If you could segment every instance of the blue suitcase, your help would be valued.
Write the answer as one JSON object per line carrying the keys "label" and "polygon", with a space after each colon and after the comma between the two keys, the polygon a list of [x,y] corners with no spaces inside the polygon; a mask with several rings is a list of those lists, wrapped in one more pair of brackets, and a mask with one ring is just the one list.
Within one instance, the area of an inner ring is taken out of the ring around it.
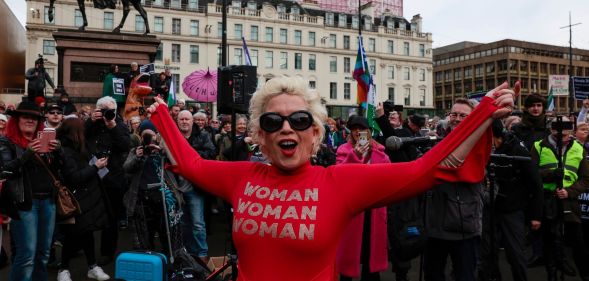
{"label": "blue suitcase", "polygon": [[146,252],[123,252],[118,255],[116,259],[115,270],[115,278],[118,279],[128,281],[167,281],[167,261],[166,256],[157,252],[144,251]]}

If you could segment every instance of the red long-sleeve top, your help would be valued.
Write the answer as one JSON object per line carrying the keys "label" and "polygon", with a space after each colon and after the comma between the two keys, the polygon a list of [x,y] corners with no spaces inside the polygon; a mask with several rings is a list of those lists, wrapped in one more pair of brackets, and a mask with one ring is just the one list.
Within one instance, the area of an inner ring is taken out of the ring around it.
{"label": "red long-sleeve top", "polygon": [[413,162],[367,165],[355,164],[331,166],[327,168],[305,164],[293,171],[283,171],[275,167],[258,163],[244,162],[224,162],[202,159],[189,145],[181,135],[164,105],[160,105],[151,118],[167,145],[176,163],[173,170],[203,189],[230,202],[234,209],[232,233],[239,257],[239,281],[299,281],[314,280],[329,281],[336,280],[335,256],[340,236],[346,225],[355,215],[368,208],[415,196],[431,188],[436,182],[445,181],[478,182],[482,180],[491,147],[491,130],[487,130],[471,151],[460,168],[443,167],[438,164],[453,151],[497,109],[492,99],[485,97],[476,109],[447,137],[421,158]]}

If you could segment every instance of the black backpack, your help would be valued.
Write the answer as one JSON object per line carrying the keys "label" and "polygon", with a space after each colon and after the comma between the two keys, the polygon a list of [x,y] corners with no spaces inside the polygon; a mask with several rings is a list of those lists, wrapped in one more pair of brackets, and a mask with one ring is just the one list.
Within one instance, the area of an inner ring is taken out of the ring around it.
{"label": "black backpack", "polygon": [[417,197],[393,204],[387,207],[387,222],[388,234],[390,242],[390,255],[395,257],[397,260],[408,261],[419,256],[425,248],[427,237],[425,231],[423,201],[422,196]]}

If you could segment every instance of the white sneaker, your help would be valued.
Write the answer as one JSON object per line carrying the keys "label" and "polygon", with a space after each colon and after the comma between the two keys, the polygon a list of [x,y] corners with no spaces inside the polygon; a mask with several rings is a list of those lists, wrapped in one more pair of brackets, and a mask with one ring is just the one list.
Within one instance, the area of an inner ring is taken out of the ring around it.
{"label": "white sneaker", "polygon": [[94,267],[88,271],[87,276],[89,278],[101,281],[108,280],[110,279],[110,276],[105,273],[101,267],[97,266]]}
{"label": "white sneaker", "polygon": [[57,281],[72,281],[71,276],[69,270],[60,270],[58,273],[57,277]]}

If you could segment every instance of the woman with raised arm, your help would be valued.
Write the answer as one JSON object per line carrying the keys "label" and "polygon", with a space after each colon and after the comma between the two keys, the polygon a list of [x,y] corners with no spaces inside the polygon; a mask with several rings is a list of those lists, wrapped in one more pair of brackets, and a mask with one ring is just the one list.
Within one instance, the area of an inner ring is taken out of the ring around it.
{"label": "woman with raised arm", "polygon": [[269,281],[273,280],[298,281],[311,280],[336,281],[335,255],[340,237],[349,221],[364,210],[411,197],[430,189],[438,181],[481,182],[491,147],[491,132],[489,126],[493,119],[509,114],[519,87],[511,91],[506,83],[489,92],[476,109],[457,129],[421,158],[413,162],[366,165],[359,164],[337,165],[326,168],[310,165],[310,158],[318,149],[324,134],[323,122],[326,118],[326,109],[321,103],[319,94],[308,89],[307,84],[299,78],[281,77],[270,80],[255,93],[250,104],[250,121],[251,135],[272,165],[248,162],[224,162],[202,159],[183,138],[168,113],[167,105],[159,97],[149,109],[153,121],[166,143],[174,170],[200,187],[230,202],[234,207],[233,237],[239,256],[239,280]]}

